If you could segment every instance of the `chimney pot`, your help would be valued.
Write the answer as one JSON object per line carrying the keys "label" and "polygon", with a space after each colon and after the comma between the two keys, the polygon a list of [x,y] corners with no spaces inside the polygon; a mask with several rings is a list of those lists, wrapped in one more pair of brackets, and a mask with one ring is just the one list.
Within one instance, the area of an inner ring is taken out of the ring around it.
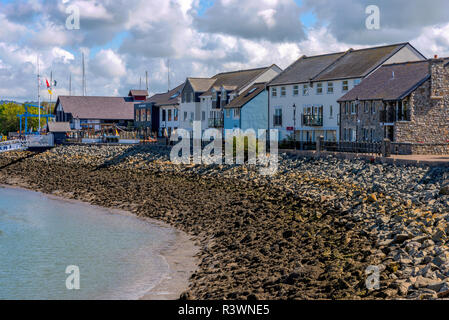
{"label": "chimney pot", "polygon": [[435,54],[434,57],[434,59],[438,59],[438,55]]}

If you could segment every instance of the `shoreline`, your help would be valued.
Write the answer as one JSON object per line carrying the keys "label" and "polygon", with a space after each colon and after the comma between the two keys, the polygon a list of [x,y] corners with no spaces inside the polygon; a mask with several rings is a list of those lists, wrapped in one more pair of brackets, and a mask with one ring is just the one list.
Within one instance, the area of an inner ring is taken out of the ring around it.
{"label": "shoreline", "polygon": [[21,185],[13,185],[0,183],[0,188],[11,189],[16,189],[25,191],[38,193],[50,199],[68,203],[85,205],[104,210],[112,214],[116,214],[123,215],[135,218],[158,227],[169,229],[175,233],[175,238],[174,240],[164,244],[162,248],[158,249],[158,253],[164,260],[167,264],[169,271],[167,275],[166,273],[155,286],[146,290],[146,292],[137,299],[142,300],[174,300],[179,299],[181,294],[188,289],[189,279],[198,266],[198,262],[196,256],[199,250],[190,236],[177,228],[161,221],[147,217],[141,217],[134,214],[132,212],[121,209],[111,208],[96,205],[85,201],[68,198],[58,194],[49,194],[31,189]]}
{"label": "shoreline", "polygon": [[[449,170],[444,168],[430,168],[411,166],[397,167],[386,164],[373,164],[362,160],[310,159],[280,154],[278,174],[268,177],[260,176],[255,166],[178,166],[170,163],[168,150],[155,146],[84,146],[72,145],[59,147],[41,154],[11,153],[0,157],[0,179],[8,184],[79,200],[106,208],[113,207],[127,211],[139,217],[150,217],[185,232],[195,240],[199,249],[197,257],[199,263],[188,284],[188,289],[180,295],[182,299],[283,300],[350,299],[436,299],[449,296],[449,212]],[[369,290],[366,285],[366,269],[376,265],[381,272],[379,290]],[[163,281],[144,298],[163,299]],[[172,257],[175,265],[179,253],[173,252]]]}

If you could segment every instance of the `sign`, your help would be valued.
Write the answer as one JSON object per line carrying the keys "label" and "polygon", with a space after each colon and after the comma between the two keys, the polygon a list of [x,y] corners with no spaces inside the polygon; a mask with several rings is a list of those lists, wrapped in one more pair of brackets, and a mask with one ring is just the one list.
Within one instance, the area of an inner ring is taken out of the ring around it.
{"label": "sign", "polygon": [[294,127],[287,127],[287,129],[286,127],[287,131],[294,131]]}

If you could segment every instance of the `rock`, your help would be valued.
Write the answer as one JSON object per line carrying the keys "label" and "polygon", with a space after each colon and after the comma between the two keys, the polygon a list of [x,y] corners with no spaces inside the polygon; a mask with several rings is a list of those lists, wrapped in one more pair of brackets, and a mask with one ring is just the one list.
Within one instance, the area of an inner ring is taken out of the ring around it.
{"label": "rock", "polygon": [[445,252],[447,253],[443,253],[433,259],[432,262],[433,263],[437,266],[440,267],[448,262],[449,258],[449,253]]}
{"label": "rock", "polygon": [[394,238],[393,243],[400,244],[401,244],[407,240],[411,238],[412,237],[408,234],[396,234]]}
{"label": "rock", "polygon": [[441,229],[439,230],[435,233],[434,234],[432,237],[432,239],[434,242],[438,242],[446,239],[446,234],[444,230]]}
{"label": "rock", "polygon": [[293,235],[293,231],[289,230],[288,230],[284,232],[283,233],[282,235],[284,239],[288,239],[292,237]]}
{"label": "rock", "polygon": [[418,276],[415,282],[414,283],[414,287],[417,289],[423,288],[427,288],[431,286],[440,285],[440,284],[442,285],[440,280],[437,280],[426,278],[422,276]]}
{"label": "rock", "polygon": [[378,200],[377,195],[373,193],[374,194],[370,194],[368,198],[368,202],[374,203],[379,201]]}

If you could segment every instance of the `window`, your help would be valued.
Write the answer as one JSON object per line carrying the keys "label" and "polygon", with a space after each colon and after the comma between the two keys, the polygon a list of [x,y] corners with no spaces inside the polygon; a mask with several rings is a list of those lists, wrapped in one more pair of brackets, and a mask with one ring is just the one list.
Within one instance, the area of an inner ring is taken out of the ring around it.
{"label": "window", "polygon": [[239,118],[240,116],[240,108],[235,108],[233,109],[234,117],[235,118]]}
{"label": "window", "polygon": [[355,79],[354,82],[354,86],[356,86],[360,84],[361,80],[359,79]]}
{"label": "window", "polygon": [[145,122],[146,120],[146,111],[145,109],[141,109],[141,116],[140,114],[141,118],[141,121]]}
{"label": "window", "polygon": [[166,120],[166,110],[162,110],[162,121],[165,122]]}
{"label": "window", "polygon": [[351,101],[351,114],[357,114],[356,102],[355,104],[354,100],[352,103]]}
{"label": "window", "polygon": [[348,80],[344,80],[343,82],[342,80],[342,91],[345,92],[349,90],[349,82]]}
{"label": "window", "polygon": [[286,96],[286,87],[281,87],[281,96],[284,97]]}
{"label": "window", "polygon": [[334,92],[334,87],[333,82],[328,82],[327,85],[327,93],[329,94],[333,94]]}
{"label": "window", "polygon": [[345,105],[345,114],[349,114],[349,102],[346,102]]}
{"label": "window", "polygon": [[168,111],[168,121],[172,121],[172,111],[170,108]]}
{"label": "window", "polygon": [[366,113],[370,112],[370,108],[371,106],[369,101],[365,101],[364,106],[364,112]]}
{"label": "window", "polygon": [[282,109],[276,109],[275,111],[274,118],[274,122],[273,120],[274,126],[282,126]]}
{"label": "window", "polygon": [[333,107],[331,104],[329,111],[329,116],[332,120],[333,116]]}
{"label": "window", "polygon": [[205,111],[202,111],[202,121],[205,121],[206,119],[206,115]]}
{"label": "window", "polygon": [[174,121],[178,121],[178,109],[174,109]]}
{"label": "window", "polygon": [[184,112],[184,121],[188,120],[187,119],[187,112]]}
{"label": "window", "polygon": [[308,96],[309,94],[309,86],[308,84],[304,84],[303,87],[303,96]]}
{"label": "window", "polygon": [[374,101],[371,105],[371,113],[374,114],[376,113],[376,104]]}
{"label": "window", "polygon": [[194,112],[190,112],[190,121],[193,121],[194,119]]}
{"label": "window", "polygon": [[293,94],[294,96],[298,96],[299,94],[299,86],[297,85],[296,84],[293,88]]}
{"label": "window", "polygon": [[226,117],[228,117],[228,119],[231,115],[231,110],[230,109],[226,109]]}
{"label": "window", "polygon": [[317,83],[316,94],[321,95],[323,92],[323,84],[321,83]]}
{"label": "window", "polygon": [[277,97],[277,88],[272,88],[272,97]]}

